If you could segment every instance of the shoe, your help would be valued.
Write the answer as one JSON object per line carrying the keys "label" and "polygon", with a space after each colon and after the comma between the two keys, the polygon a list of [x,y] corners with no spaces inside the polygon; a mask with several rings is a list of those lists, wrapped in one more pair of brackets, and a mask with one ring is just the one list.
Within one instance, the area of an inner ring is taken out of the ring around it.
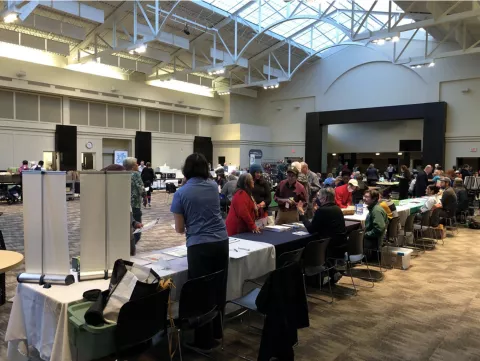
{"label": "shoe", "polygon": [[148,207],[151,208],[151,204],[149,202]]}

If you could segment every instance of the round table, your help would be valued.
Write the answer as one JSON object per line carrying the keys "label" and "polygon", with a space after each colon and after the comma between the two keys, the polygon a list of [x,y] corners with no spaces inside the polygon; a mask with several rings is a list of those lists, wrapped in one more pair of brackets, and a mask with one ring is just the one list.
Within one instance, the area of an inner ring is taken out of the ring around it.
{"label": "round table", "polygon": [[10,251],[4,250],[0,250],[0,273],[4,273],[16,267],[17,266],[23,261],[24,257],[21,253]]}

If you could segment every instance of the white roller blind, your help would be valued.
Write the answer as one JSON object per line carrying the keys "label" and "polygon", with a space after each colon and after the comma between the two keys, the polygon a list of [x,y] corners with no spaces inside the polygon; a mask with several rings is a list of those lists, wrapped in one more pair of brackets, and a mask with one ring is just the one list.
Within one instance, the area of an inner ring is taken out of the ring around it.
{"label": "white roller blind", "polygon": [[62,99],[58,97],[43,96],[43,94],[40,98],[40,121],[43,122],[57,123],[61,123],[62,119]]}
{"label": "white roller blind", "polygon": [[16,120],[24,120],[39,121],[39,114],[38,109],[39,111],[38,100],[38,95],[33,94],[16,92],[15,94],[16,114]]}
{"label": "white roller blind", "polygon": [[109,103],[108,108],[108,127],[115,128],[123,128],[123,108],[122,106],[110,105]]}
{"label": "white roller blind", "polygon": [[9,119],[14,119],[13,102],[13,98],[14,96],[12,91],[2,90],[0,90],[0,118]]}
{"label": "white roller blind", "polygon": [[139,108],[135,108],[125,107],[125,128],[128,129],[133,129],[138,130],[139,128],[140,114],[140,110]]}
{"label": "white roller blind", "polygon": [[147,131],[151,131],[158,132],[159,130],[159,112],[155,110],[146,109],[146,129]]}
{"label": "white roller blind", "polygon": [[174,122],[173,131],[174,133],[185,134],[185,115],[181,114],[174,114]]}
{"label": "white roller blind", "polygon": [[70,123],[74,125],[88,125],[88,102],[81,101],[70,99]]}
{"label": "white roller blind", "polygon": [[169,133],[173,132],[173,122],[172,124],[173,118],[173,114],[171,113],[164,112],[160,112],[160,131]]}
{"label": "white roller blind", "polygon": [[93,126],[106,127],[107,124],[106,119],[107,118],[106,113],[107,115],[106,108],[107,108],[106,104],[102,103],[95,103],[91,102],[89,104],[90,110],[89,117],[90,121],[90,125]]}

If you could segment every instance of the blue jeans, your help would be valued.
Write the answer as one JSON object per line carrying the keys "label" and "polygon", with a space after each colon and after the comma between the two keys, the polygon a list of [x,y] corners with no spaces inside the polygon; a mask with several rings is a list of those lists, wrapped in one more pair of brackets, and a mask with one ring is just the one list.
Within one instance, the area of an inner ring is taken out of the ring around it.
{"label": "blue jeans", "polygon": [[[132,215],[135,220],[136,221],[141,223],[142,221],[142,213],[141,208],[133,208],[132,206]],[[138,234],[134,234],[135,243],[136,243],[140,240],[141,236],[141,233],[136,233]]]}

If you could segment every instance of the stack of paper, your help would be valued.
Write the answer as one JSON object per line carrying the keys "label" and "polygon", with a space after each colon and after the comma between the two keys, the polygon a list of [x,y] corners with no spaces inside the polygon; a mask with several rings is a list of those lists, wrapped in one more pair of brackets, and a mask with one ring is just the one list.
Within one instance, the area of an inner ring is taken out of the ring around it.
{"label": "stack of paper", "polygon": [[180,247],[176,247],[168,249],[162,251],[163,254],[166,254],[175,257],[179,258],[188,256],[187,255],[187,247],[185,246],[178,246]]}
{"label": "stack of paper", "polygon": [[269,231],[277,232],[281,232],[290,230],[291,229],[287,226],[279,225],[275,225],[273,226],[268,226],[264,227],[264,230]]}

